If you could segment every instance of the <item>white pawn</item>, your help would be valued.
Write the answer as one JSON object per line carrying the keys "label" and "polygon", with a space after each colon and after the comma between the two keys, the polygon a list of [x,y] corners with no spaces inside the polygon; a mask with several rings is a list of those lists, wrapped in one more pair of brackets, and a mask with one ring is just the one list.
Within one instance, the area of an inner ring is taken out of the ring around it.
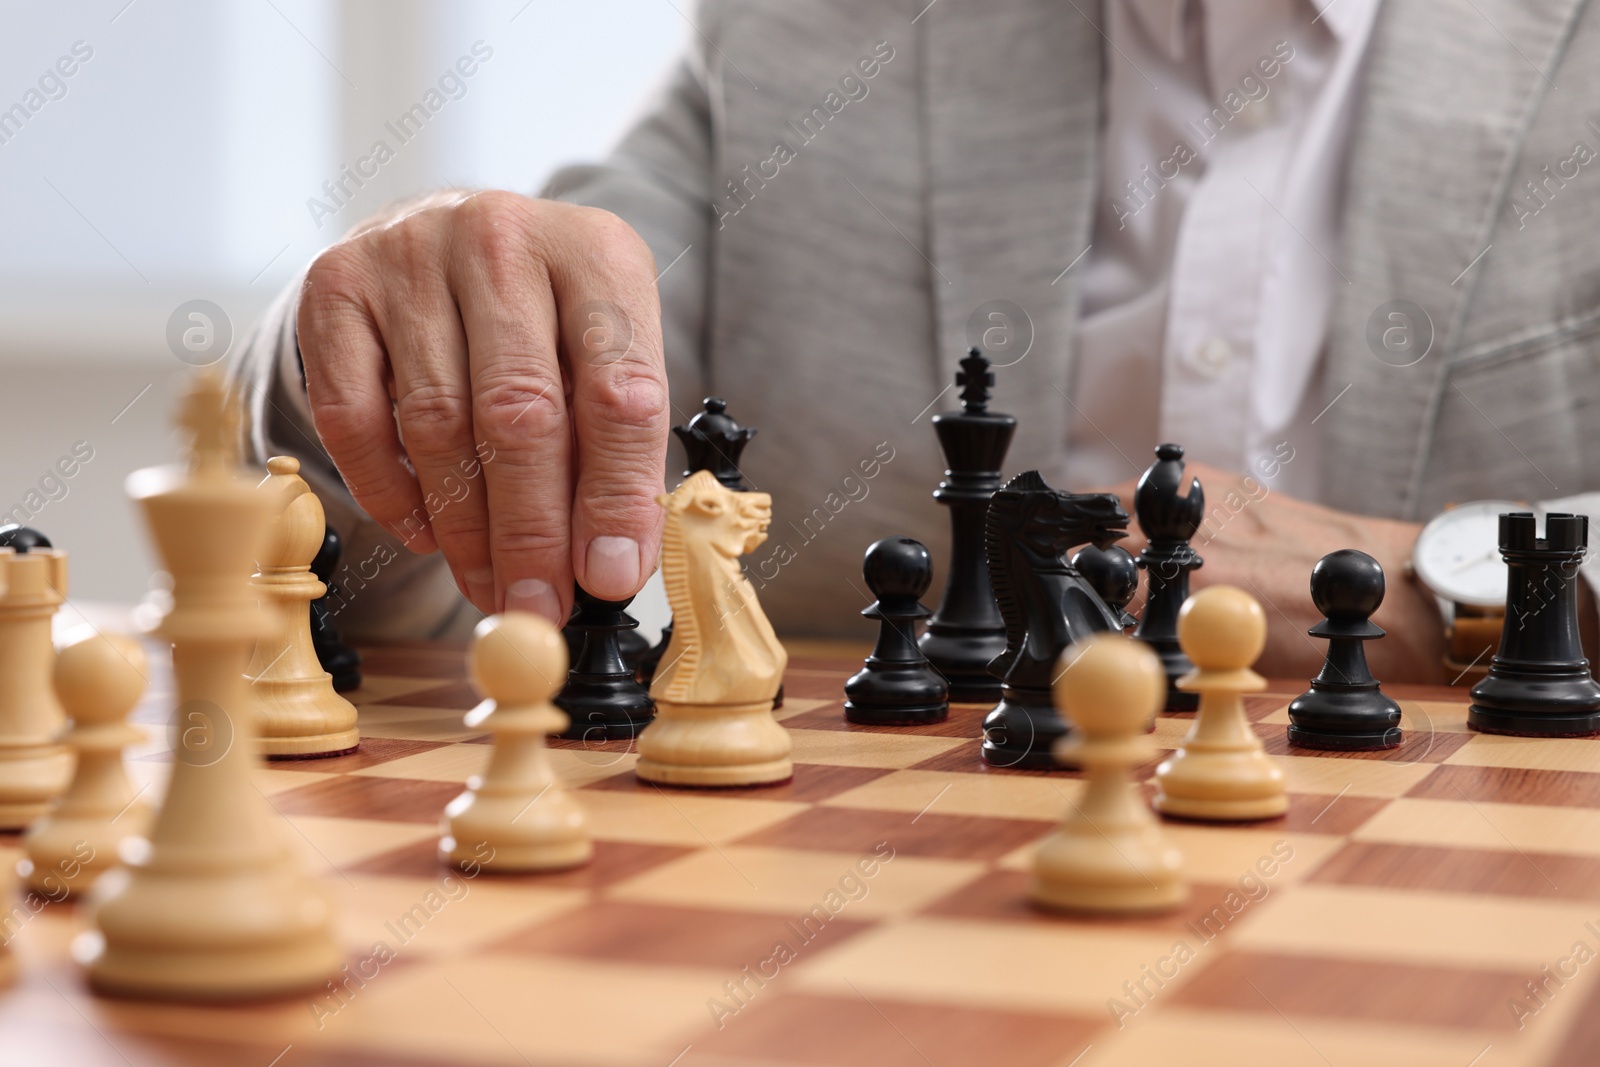
{"label": "white pawn", "polygon": [[357,708],[334,690],[331,675],[320,665],[310,633],[310,603],[324,595],[327,587],[309,569],[327,530],[322,504],[299,474],[299,460],[281,456],[268,459],[269,474],[257,488],[272,497],[277,510],[250,586],[270,621],[270,635],[257,642],[247,674],[259,709],[259,742],[261,753],[273,758],[310,758],[340,754],[358,747]]}
{"label": "white pawn", "polygon": [[0,548],[0,830],[20,830],[45,813],[65,789],[72,775],[72,755],[59,740],[66,718],[50,683],[53,660],[52,618],[66,597],[68,555],[56,549],[38,545],[26,549]]}
{"label": "white pawn", "polygon": [[1146,645],[1118,634],[1101,633],[1067,648],[1053,690],[1056,707],[1077,728],[1056,743],[1053,753],[1059,762],[1084,767],[1087,780],[1081,799],[1035,853],[1030,899],[1044,907],[1108,914],[1138,914],[1169,909],[1187,898],[1180,853],[1166,840],[1158,822],[1138,795],[1130,771],[1153,754],[1153,743],[1144,730],[1165,701],[1166,679],[1160,659]]}
{"label": "white pawn", "polygon": [[101,874],[117,862],[119,845],[125,838],[145,834],[152,811],[142,803],[124,771],[122,749],[144,738],[144,732],[126,721],[144,691],[146,660],[140,644],[123,635],[92,633],[60,650],[54,669],[54,688],[72,723],[65,740],[77,755],[76,772],[67,790],[50,812],[33,823],[23,840],[26,857],[18,866],[28,886],[52,900],[84,893]]}
{"label": "white pawn", "polygon": [[1165,815],[1204,820],[1243,821],[1271,818],[1284,814],[1288,807],[1285,773],[1267,754],[1244,711],[1242,693],[1264,690],[1267,682],[1251,668],[1265,646],[1267,620],[1259,603],[1245,591],[1229,586],[1211,586],[1188,598],[1178,616],[1178,637],[1181,648],[1196,668],[1177,682],[1180,689],[1200,693],[1198,713],[1178,749],[1157,768],[1154,807]]}
{"label": "white pawn", "polygon": [[561,783],[552,766],[545,738],[567,727],[569,718],[549,700],[566,679],[568,659],[565,643],[558,629],[538,615],[513,611],[484,619],[476,627],[469,658],[474,685],[485,699],[465,717],[467,727],[487,729],[494,737],[487,773],[469,780],[467,789],[447,805],[440,857],[459,866],[477,863],[492,871],[558,870],[582,865],[593,855],[584,814]]}

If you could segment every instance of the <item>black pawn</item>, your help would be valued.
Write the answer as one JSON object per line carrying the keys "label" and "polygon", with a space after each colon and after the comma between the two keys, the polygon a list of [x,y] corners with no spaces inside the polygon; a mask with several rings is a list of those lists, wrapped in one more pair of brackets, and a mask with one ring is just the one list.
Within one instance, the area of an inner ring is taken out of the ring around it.
{"label": "black pawn", "polygon": [[880,632],[874,651],[865,661],[864,668],[845,682],[845,717],[849,722],[867,725],[917,725],[942,721],[948,716],[948,686],[944,677],[929,664],[915,642],[916,622],[931,614],[919,601],[932,582],[932,557],[922,544],[910,538],[894,537],[873,542],[864,555],[863,576],[877,600],[862,612],[862,616],[880,621]]}
{"label": "black pawn", "polygon": [[326,587],[324,595],[310,603],[311,639],[320,664],[332,676],[334,689],[339,692],[347,692],[359,688],[362,680],[360,654],[343,641],[332,620],[344,603],[342,590],[333,580],[342,551],[342,541],[333,527],[327,526],[322,544],[311,565],[311,570]]}
{"label": "black pawn", "polygon": [[990,499],[1002,483],[1001,468],[1016,427],[1015,417],[988,411],[989,391],[995,380],[988,361],[976,347],[971,349],[955,379],[961,391],[962,411],[937,414],[932,421],[947,463],[946,475],[932,495],[949,510],[952,536],[949,567],[943,596],[918,644],[925,657],[949,680],[950,699],[963,702],[993,703],[1000,697],[1000,681],[988,672],[988,664],[1006,650],[1006,631],[990,582],[984,539],[984,518]]}
{"label": "black pawn", "polygon": [[1468,724],[1483,732],[1538,737],[1573,737],[1600,734],[1600,689],[1582,652],[1577,615],[1577,573],[1587,550],[1588,518],[1584,515],[1553,513],[1546,515],[1544,537],[1538,537],[1537,520],[1530,512],[1499,515],[1499,545],[1508,567],[1506,615],[1499,650],[1491,661],[1488,675],[1472,688]]}
{"label": "black pawn", "polygon": [[668,646],[673,632],[673,620],[669,617],[667,623],[663,626],[656,644],[647,648],[637,659],[633,666],[636,674],[643,684],[648,685],[653,679]]}
{"label": "black pawn", "polygon": [[1167,442],[1156,447],[1157,462],[1147,469],[1136,486],[1134,504],[1138,522],[1149,543],[1138,557],[1138,565],[1147,572],[1147,595],[1143,614],[1133,636],[1150,646],[1160,657],[1169,683],[1165,712],[1194,711],[1198,706],[1198,694],[1177,689],[1177,680],[1194,668],[1176,639],[1178,614],[1189,594],[1189,574],[1204,562],[1189,543],[1201,524],[1205,509],[1203,489],[1197,477],[1189,480],[1186,496],[1179,493],[1184,487],[1183,447]]}
{"label": "black pawn", "polygon": [[12,548],[20,555],[27,554],[31,548],[53,548],[52,543],[44,534],[34,528],[17,524],[8,524],[0,527],[0,548]]}
{"label": "black pawn", "polygon": [[[723,486],[736,491],[749,491],[738,464],[745,447],[758,431],[754,428],[744,427],[726,413],[726,401],[719,397],[706,397],[703,401],[703,410],[692,417],[685,425],[673,427],[673,432],[684,448],[687,464],[681,475],[686,478],[700,470],[709,470]],[[673,628],[670,618],[656,644],[639,653],[633,665],[642,681],[649,684],[670,642]]]}
{"label": "black pawn", "polygon": [[613,602],[596,598],[580,588],[575,588],[575,609],[566,629],[582,637],[565,685],[552,701],[569,715],[571,723],[559,737],[592,741],[633,738],[654,718],[655,708],[646,688],[639,682],[633,670],[623,661],[617,635],[639,625],[625,610],[632,598]]}
{"label": "black pawn", "polygon": [[[651,652],[650,640],[636,630],[620,630],[616,636],[616,650],[622,658],[622,664],[637,675],[639,666]],[[574,630],[570,618],[562,628],[562,637],[566,642],[566,662],[576,663],[584,650],[584,636],[580,630]],[[661,635],[663,641],[673,636],[669,629]],[[650,667],[652,674],[656,665],[651,662]]]}
{"label": "black pawn", "polygon": [[1314,567],[1309,582],[1313,603],[1325,618],[1308,630],[1312,636],[1329,639],[1325,662],[1310,689],[1289,705],[1289,744],[1307,748],[1341,750],[1377,750],[1397,747],[1402,741],[1400,705],[1381,692],[1379,683],[1371,674],[1364,651],[1364,642],[1383,637],[1385,632],[1369,619],[1382,603],[1386,581],[1381,565],[1369,554],[1345,548],[1325,555]]}
{"label": "black pawn", "polygon": [[1137,624],[1139,620],[1126,611],[1126,605],[1131,602],[1138,589],[1139,567],[1133,556],[1118,544],[1103,549],[1091,544],[1082,549],[1072,557],[1072,564],[1111,610],[1119,616],[1124,631]]}

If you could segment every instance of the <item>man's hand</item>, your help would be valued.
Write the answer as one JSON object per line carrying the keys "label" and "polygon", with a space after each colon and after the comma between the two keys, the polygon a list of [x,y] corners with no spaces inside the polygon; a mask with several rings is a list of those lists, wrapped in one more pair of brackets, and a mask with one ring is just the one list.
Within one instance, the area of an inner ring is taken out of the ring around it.
{"label": "man's hand", "polygon": [[[1267,645],[1255,669],[1268,676],[1308,680],[1321,670],[1327,642],[1309,637],[1306,631],[1322,617],[1310,600],[1310,572],[1322,556],[1339,548],[1355,548],[1374,556],[1385,570],[1386,596],[1374,620],[1388,632],[1386,638],[1366,643],[1368,659],[1379,681],[1448,683],[1442,662],[1445,649],[1443,627],[1430,593],[1404,574],[1420,525],[1348,514],[1288,497],[1253,477],[1247,478],[1191,461],[1186,463],[1187,475],[1200,478],[1206,497],[1206,518],[1191,544],[1205,560],[1203,566],[1191,574],[1192,589],[1220,583],[1240,587],[1261,601],[1269,623]],[[1146,543],[1135,524],[1121,544],[1136,556]],[[1133,481],[1113,488],[1133,515]]]}
{"label": "man's hand", "polygon": [[459,588],[480,611],[529,610],[564,624],[574,579],[595,596],[618,600],[636,593],[654,566],[663,519],[654,497],[661,491],[669,416],[654,260],[633,229],[609,212],[499,192],[436,195],[359,227],[316,259],[306,276],[298,313],[298,337],[316,429],[358,504],[415,552],[442,550]]}

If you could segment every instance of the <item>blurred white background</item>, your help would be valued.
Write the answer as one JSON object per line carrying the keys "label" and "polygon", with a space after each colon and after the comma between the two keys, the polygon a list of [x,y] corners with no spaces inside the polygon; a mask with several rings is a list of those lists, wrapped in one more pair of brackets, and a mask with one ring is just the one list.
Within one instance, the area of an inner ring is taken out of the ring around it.
{"label": "blurred white background", "polygon": [[[147,590],[152,558],[120,486],[128,471],[173,456],[169,417],[186,369],[167,346],[167,322],[177,305],[199,298],[221,305],[232,322],[235,349],[257,316],[314,255],[360,219],[394,199],[448,185],[535,191],[555,166],[605,155],[693,33],[687,3],[659,0],[461,2],[457,0],[96,0],[68,5],[8,4],[0,48],[0,421],[0,512],[27,519],[71,553],[74,599],[135,601]],[[342,206],[323,189],[382,139],[394,155]],[[431,89],[445,101],[404,144],[389,128]],[[455,68],[464,56],[475,73],[463,78]]]}

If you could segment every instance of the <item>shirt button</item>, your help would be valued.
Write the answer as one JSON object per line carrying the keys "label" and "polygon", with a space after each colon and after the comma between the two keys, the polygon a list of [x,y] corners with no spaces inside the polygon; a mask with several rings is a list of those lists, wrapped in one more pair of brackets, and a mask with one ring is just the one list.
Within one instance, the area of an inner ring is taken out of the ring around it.
{"label": "shirt button", "polygon": [[1187,361],[1189,368],[1202,377],[1215,380],[1225,374],[1233,363],[1235,356],[1232,346],[1225,339],[1214,337],[1201,342],[1191,350]]}

